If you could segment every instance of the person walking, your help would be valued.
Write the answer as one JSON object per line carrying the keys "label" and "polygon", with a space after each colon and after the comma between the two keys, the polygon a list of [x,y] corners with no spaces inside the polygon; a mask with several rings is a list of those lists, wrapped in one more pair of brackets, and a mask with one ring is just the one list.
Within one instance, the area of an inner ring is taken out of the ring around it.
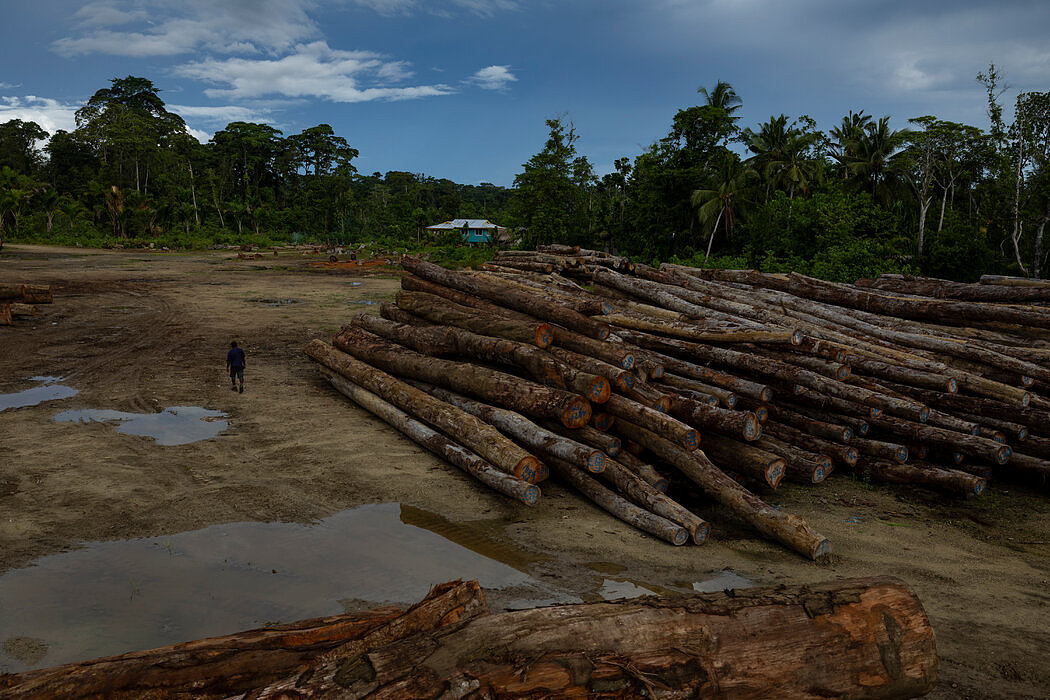
{"label": "person walking", "polygon": [[244,350],[238,346],[237,341],[232,341],[230,350],[228,351],[226,359],[226,366],[229,372],[231,381],[231,390],[238,391],[238,380],[239,382],[239,393],[243,393],[244,389],[244,371],[246,364],[246,358]]}

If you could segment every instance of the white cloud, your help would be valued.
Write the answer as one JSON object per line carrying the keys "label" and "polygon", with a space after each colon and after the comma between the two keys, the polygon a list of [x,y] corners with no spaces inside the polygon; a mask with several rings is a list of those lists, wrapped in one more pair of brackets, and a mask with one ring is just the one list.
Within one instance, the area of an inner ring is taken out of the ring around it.
{"label": "white cloud", "polygon": [[170,111],[177,114],[186,120],[223,125],[236,121],[252,122],[265,120],[268,116],[265,112],[237,105],[211,106],[193,106],[169,104],[165,107]]}
{"label": "white cloud", "polygon": [[367,51],[348,51],[331,49],[325,42],[319,41],[294,47],[293,53],[277,59],[253,59],[233,58],[222,60],[209,59],[180,66],[175,69],[176,74],[229,87],[208,89],[204,93],[210,97],[237,98],[257,98],[275,95],[294,98],[313,97],[339,102],[361,102],[377,100],[398,100],[449,94],[454,90],[443,84],[400,87],[388,85],[409,76],[404,62],[387,60],[379,54]]}
{"label": "white cloud", "polygon": [[424,9],[431,14],[447,17],[451,15],[448,6],[465,10],[482,17],[490,17],[499,11],[514,10],[519,7],[517,0],[448,0],[444,2],[416,0],[354,0],[357,4],[371,9],[382,15],[388,16],[412,14],[420,9]]}
{"label": "white cloud", "polygon": [[23,97],[13,96],[0,96],[0,124],[15,119],[35,122],[51,135],[59,130],[72,131],[76,128],[74,112],[84,105],[78,104],[63,104],[53,99],[28,95]]}
{"label": "white cloud", "polygon": [[[248,53],[263,51],[286,50],[296,43],[320,35],[320,29],[306,12],[312,5],[311,0],[240,0],[220,2],[209,0],[185,0],[177,4],[159,0],[132,2],[128,0],[114,0],[86,5],[76,16],[91,27],[85,34],[60,38],[51,45],[60,55],[71,56],[98,53],[127,56],[171,56],[205,49],[214,51]],[[134,28],[118,31],[114,27],[135,23]]]}
{"label": "white cloud", "polygon": [[507,89],[508,83],[517,81],[517,77],[512,74],[509,70],[510,66],[504,65],[492,65],[475,72],[468,82],[472,82],[484,89],[493,90],[503,90]]}

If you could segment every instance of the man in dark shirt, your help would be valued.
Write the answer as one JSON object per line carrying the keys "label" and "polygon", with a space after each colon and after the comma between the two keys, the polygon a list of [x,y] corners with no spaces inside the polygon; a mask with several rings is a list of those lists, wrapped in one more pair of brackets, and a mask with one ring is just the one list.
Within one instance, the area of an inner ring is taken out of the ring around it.
{"label": "man in dark shirt", "polygon": [[239,392],[243,394],[244,388],[244,370],[246,363],[244,350],[239,347],[237,341],[231,341],[231,349],[227,352],[226,365],[230,373],[231,383],[231,390],[238,390],[237,383],[239,379]]}

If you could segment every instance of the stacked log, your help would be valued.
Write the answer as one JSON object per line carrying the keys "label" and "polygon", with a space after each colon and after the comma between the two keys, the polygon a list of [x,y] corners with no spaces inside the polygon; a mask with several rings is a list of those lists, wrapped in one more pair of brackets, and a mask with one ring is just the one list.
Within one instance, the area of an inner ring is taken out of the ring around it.
{"label": "stacked log", "polygon": [[13,325],[16,317],[32,316],[37,313],[36,304],[53,304],[53,294],[50,286],[18,283],[0,283],[0,325]]}
{"label": "stacked log", "polygon": [[[380,396],[505,477],[533,483],[548,472],[615,516],[665,541],[701,543],[719,530],[695,514],[708,499],[722,505],[762,535],[810,558],[826,554],[829,542],[798,518],[767,506],[760,494],[787,481],[814,487],[842,473],[873,482],[939,490],[954,496],[980,496],[990,480],[1017,477],[1045,482],[1050,465],[1050,400],[1040,394],[1050,383],[1050,307],[1041,306],[1043,287],[964,285],[888,277],[855,285],[833,284],[795,274],[781,275],[663,265],[657,269],[597,251],[550,245],[536,251],[503,251],[483,271],[451,271],[409,256],[401,261],[407,273],[395,303],[381,306],[380,317],[360,315],[334,339],[335,348],[314,346],[307,352],[344,381],[357,382],[340,368],[349,358],[472,418],[472,423],[426,416],[409,404]],[[478,421],[534,459],[531,476],[519,465],[502,462],[476,438]],[[523,501],[521,486],[501,492]],[[438,451],[459,452],[440,441]]]}
{"label": "stacked log", "polygon": [[491,614],[477,581],[440,583],[419,603],[404,611],[392,608],[299,622],[18,674],[0,675],[0,697],[23,698],[150,697],[243,698],[554,697],[802,697],[911,698],[930,693],[938,677],[934,633],[920,601],[905,584],[888,576],[791,587],[782,586],[546,607]]}

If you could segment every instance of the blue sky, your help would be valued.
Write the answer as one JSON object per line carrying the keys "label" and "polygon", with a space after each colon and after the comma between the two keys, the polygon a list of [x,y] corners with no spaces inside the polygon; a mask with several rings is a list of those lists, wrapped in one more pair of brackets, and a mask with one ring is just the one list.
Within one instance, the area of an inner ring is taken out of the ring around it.
{"label": "blue sky", "polygon": [[833,126],[851,109],[891,118],[895,128],[905,127],[908,118],[929,114],[986,128],[985,96],[974,75],[994,62],[1007,77],[1006,105],[1022,90],[1050,91],[1050,1],[1041,0],[469,0],[68,0],[7,1],[0,26],[0,121],[31,118],[49,131],[74,128],[73,112],[113,78],[134,75],[152,79],[170,109],[183,116],[193,133],[204,141],[232,120],[265,122],[290,135],[325,122],[362,152],[355,162],[361,172],[405,170],[467,183],[491,182],[509,186],[525,161],[543,147],[546,118],[571,119],[580,138],[576,148],[593,162],[599,174],[611,171],[614,158],[637,155],[667,132],[676,110],[700,103],[696,88],[728,80],[743,99],[741,126],[754,126],[776,114],[810,114],[824,130]]}

